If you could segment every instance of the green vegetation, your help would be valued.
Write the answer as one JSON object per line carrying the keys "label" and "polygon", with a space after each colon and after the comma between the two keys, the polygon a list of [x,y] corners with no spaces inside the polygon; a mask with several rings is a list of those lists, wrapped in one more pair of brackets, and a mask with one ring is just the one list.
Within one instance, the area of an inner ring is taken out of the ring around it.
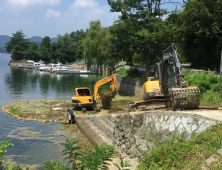
{"label": "green vegetation", "polygon": [[[78,170],[95,169],[93,170],[101,169],[108,170],[109,163],[111,160],[115,155],[116,151],[114,147],[110,145],[104,144],[100,146],[94,145],[96,146],[87,146],[86,144],[84,148],[82,148],[77,146],[78,140],[72,139],[67,139],[65,143],[60,143],[64,146],[64,150],[62,151],[62,155],[66,156],[64,160],[68,160],[67,166],[64,162],[60,162],[56,160],[53,160],[45,161],[43,166],[44,170]],[[6,152],[6,147],[9,146],[13,146],[13,144],[9,141],[3,141],[1,142],[0,151],[0,169],[2,169],[2,164],[3,153]],[[124,169],[124,170],[128,170],[127,168],[131,167],[129,161],[124,161],[121,157],[120,164],[115,163],[115,165],[119,170]],[[9,164],[5,166],[7,170],[23,170],[18,165],[15,169],[12,164]]]}
{"label": "green vegetation", "polygon": [[[146,169],[155,170],[160,169],[165,170],[188,169],[201,169],[201,164],[213,154],[217,154],[217,150],[221,149],[222,143],[222,125],[219,124],[207,129],[206,131],[202,133],[192,137],[192,139],[188,140],[184,140],[178,137],[174,136],[169,140],[159,141],[157,147],[153,149],[150,153],[144,152],[141,162],[137,169],[140,170],[148,170]],[[214,170],[222,168],[222,164],[221,163],[222,159],[222,155],[220,155],[219,160],[212,164],[209,169]]]}
{"label": "green vegetation", "polygon": [[133,78],[131,79],[141,79],[139,78],[138,78],[137,71],[137,69],[136,68],[132,68],[128,70],[124,70],[123,68],[121,69],[116,73],[124,77]]}
{"label": "green vegetation", "polygon": [[[22,31],[18,31],[12,35],[10,40],[5,47],[6,51],[12,53],[12,58],[16,60],[28,59],[37,60],[42,60],[46,62],[55,62],[59,61],[63,63],[68,62],[74,62],[78,59],[84,61],[89,69],[95,68],[100,74],[104,68],[114,67],[118,62],[123,60],[129,65],[135,65],[135,63],[146,66],[145,77],[149,76],[149,68],[159,61],[162,55],[162,51],[168,47],[171,43],[175,43],[177,47],[181,62],[191,62],[193,68],[209,69],[218,71],[222,45],[222,21],[222,12],[221,8],[222,4],[222,0],[217,0],[210,2],[203,0],[190,0],[184,1],[180,11],[178,10],[177,5],[182,5],[180,2],[154,0],[150,1],[140,0],[123,0],[108,0],[112,12],[119,12],[119,20],[115,21],[112,26],[106,28],[101,26],[100,21],[91,21],[87,30],[74,31],[69,34],[62,35],[58,35],[58,42],[51,43],[49,37],[45,36],[42,40],[40,47],[36,44],[27,39]],[[171,12],[164,8],[167,3],[171,3],[175,5],[175,9]]]}
{"label": "green vegetation", "polygon": [[[215,73],[208,72],[210,73],[202,72],[198,72],[194,71],[188,72],[189,71],[184,71],[181,73],[185,74],[185,82],[186,82],[188,86],[197,86],[200,90],[200,105],[213,105],[222,106],[222,102],[220,98],[220,93],[219,80],[219,76],[214,74]],[[128,70],[121,69],[116,73],[122,76],[134,79],[138,79],[143,80],[145,80],[139,77],[138,77],[136,69],[132,69]]]}
{"label": "green vegetation", "polygon": [[90,27],[88,31],[87,32],[86,37],[83,41],[84,55],[87,62],[87,68],[91,68],[92,65],[96,66],[97,74],[99,70],[101,75],[103,70],[102,65],[108,66],[110,67],[114,67],[115,63],[119,60],[115,60],[117,59],[113,57],[110,57],[111,52],[112,54],[112,48],[113,50],[111,43],[112,42],[114,38],[112,34],[110,32],[108,28],[101,27],[100,22],[100,21],[96,20],[98,21],[90,22]]}
{"label": "green vegetation", "polygon": [[196,86],[200,89],[201,95],[200,104],[203,105],[216,105],[222,106],[221,99],[220,101],[219,84],[219,77],[216,75],[212,73],[208,73],[200,72],[202,73],[194,72],[190,72],[184,71],[186,72],[182,72],[185,74],[185,80],[189,87],[190,86]]}
{"label": "green vegetation", "polygon": [[[166,11],[162,6],[161,0],[146,1],[142,0],[108,0],[112,11],[121,13],[120,18],[110,28],[102,28],[99,21],[90,22],[90,27],[85,33],[83,30],[65,34],[64,36],[58,35],[58,43],[51,43],[47,36],[43,39],[40,47],[26,39],[23,31],[17,31],[6,45],[6,50],[12,53],[11,57],[15,60],[29,59],[36,60],[43,60],[46,62],[73,62],[77,60],[84,60],[89,68],[94,65],[97,70],[102,70],[102,65],[112,67],[119,61],[124,60],[127,64],[132,65],[136,62],[146,66],[145,77],[148,77],[148,73],[149,67],[159,61],[162,55],[162,51],[172,43],[177,45],[178,51],[181,56],[181,61],[186,62],[191,62],[193,67],[214,70],[219,70],[220,55],[222,47],[222,12],[221,8],[222,4],[222,0],[216,0],[211,2],[204,0],[187,0],[184,4],[182,10]],[[222,125],[217,125],[198,135],[187,141],[174,136],[169,140],[160,141],[150,153],[144,153],[140,165],[137,169],[167,169],[200,169],[200,165],[210,156],[222,147]],[[78,148],[75,148],[76,141],[72,140],[67,140],[63,154],[68,155],[67,158],[72,164],[72,168],[89,169],[107,168],[107,163],[114,154],[114,148],[110,146],[104,146],[92,148],[86,147],[84,152],[78,152]],[[222,105],[219,95],[219,85],[217,76],[209,73],[185,72],[185,81],[190,86],[196,86],[200,88],[201,94],[201,105]],[[47,161],[44,166],[44,169],[70,169],[70,167],[61,162],[55,161]],[[117,73],[126,77],[133,78],[137,77],[135,69],[127,71],[121,70]],[[208,169],[222,169],[221,163],[216,162]],[[2,143],[0,150],[2,155],[9,143]],[[163,21],[163,16],[168,13],[170,15]],[[19,108],[13,111],[19,113]],[[120,166],[124,166],[123,161]]]}
{"label": "green vegetation", "polygon": [[37,61],[42,60],[47,63],[52,62],[57,62],[59,61],[63,63],[68,62],[73,62],[77,59],[83,59],[83,53],[82,40],[85,36],[86,34],[87,33],[82,30],[77,30],[76,32],[72,32],[69,34],[66,33],[64,36],[58,35],[58,42],[55,42],[51,43],[50,37],[46,36],[42,39],[42,41],[39,48],[35,42],[31,42],[28,38],[24,38],[26,37],[22,31],[18,31],[12,35],[12,36],[8,43],[6,43],[5,48],[7,52],[11,52],[11,58],[17,61],[25,59],[28,60],[32,60]]}
{"label": "green vegetation", "polygon": [[9,109],[9,113],[10,112],[16,115],[20,116],[22,114],[22,110],[20,108],[16,107]]}
{"label": "green vegetation", "polygon": [[2,164],[3,154],[8,151],[5,149],[9,146],[13,146],[13,144],[8,140],[6,141],[1,141],[0,150],[0,169],[2,169]]}
{"label": "green vegetation", "polygon": [[120,157],[120,165],[119,165],[116,163],[113,164],[117,167],[118,170],[130,170],[131,165],[130,162],[131,161],[125,161],[121,158],[123,157]]}
{"label": "green vegetation", "polygon": [[[221,149],[222,143],[222,124],[216,124],[205,131],[199,134],[193,135],[190,140],[185,140],[179,137],[174,136],[169,139],[161,140],[157,139],[156,135],[152,133],[148,133],[144,132],[147,136],[156,146],[149,152],[140,151],[142,155],[140,164],[137,168],[137,170],[148,170],[146,169],[155,170],[160,169],[165,170],[188,169],[200,169],[206,159],[213,155],[217,155],[217,159],[213,163],[208,166],[209,169],[214,170],[221,169],[222,167],[221,160],[222,162],[222,156],[217,153],[218,150]],[[85,146],[85,148],[81,148],[76,145],[78,141],[74,139],[67,139],[65,143],[61,144],[65,147],[61,154],[66,156],[65,159],[68,160],[68,164],[54,160],[50,160],[45,162],[43,166],[44,170],[57,170],[86,169],[108,169],[109,163],[114,156],[116,152],[113,146],[105,144],[101,146]],[[124,161],[120,157],[120,164],[114,163],[117,169],[122,170],[120,169],[128,170],[131,166],[129,161]],[[6,152],[6,146],[13,146],[10,141],[2,141],[0,148],[0,164],[3,157],[3,153]],[[11,163],[5,166],[7,170],[22,170],[19,165],[15,169]]]}

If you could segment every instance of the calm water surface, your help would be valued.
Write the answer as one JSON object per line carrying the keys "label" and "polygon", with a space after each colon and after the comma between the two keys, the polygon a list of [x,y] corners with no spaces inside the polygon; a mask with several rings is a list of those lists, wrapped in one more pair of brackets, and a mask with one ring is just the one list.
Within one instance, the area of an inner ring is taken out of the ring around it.
{"label": "calm water surface", "polygon": [[[93,88],[96,81],[102,78],[95,75],[58,75],[45,72],[40,72],[37,70],[17,68],[8,66],[10,59],[10,55],[6,54],[0,53],[0,97],[0,104],[1,108],[6,105],[18,102],[44,100],[70,100],[71,96],[74,95],[74,88],[83,86]],[[60,143],[65,141],[65,137],[59,130],[63,128],[63,124],[53,123],[43,124],[39,122],[22,121],[8,115],[1,110],[0,113],[0,141],[10,139],[14,146],[7,148],[7,153],[4,154],[3,163],[11,163],[32,169],[42,169],[42,166],[46,160],[54,159],[62,162],[61,152],[63,148]],[[104,85],[99,89],[102,91],[107,89],[109,85]],[[73,137],[77,136],[73,133]]]}

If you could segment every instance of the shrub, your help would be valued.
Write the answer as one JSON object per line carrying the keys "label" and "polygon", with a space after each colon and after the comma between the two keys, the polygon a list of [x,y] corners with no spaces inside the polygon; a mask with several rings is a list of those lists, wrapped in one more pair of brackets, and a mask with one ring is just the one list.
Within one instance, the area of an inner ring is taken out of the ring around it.
{"label": "shrub", "polygon": [[[220,150],[222,143],[222,124],[218,124],[209,128],[204,132],[197,135],[193,135],[192,139],[188,140],[184,140],[176,136],[172,137],[171,139],[162,141],[159,146],[155,148],[149,153],[145,153],[142,159],[140,164],[137,169],[140,170],[155,170],[160,169],[165,170],[188,169],[201,169],[200,166],[204,161],[212,155],[216,153],[219,148]],[[221,169],[222,167],[219,160],[216,164],[215,169]]]}
{"label": "shrub", "polygon": [[1,141],[0,150],[0,170],[2,166],[3,153],[4,154],[7,150],[5,149],[9,146],[13,146],[13,144],[9,141],[11,140],[6,140],[8,141]]}
{"label": "shrub", "polygon": [[185,74],[185,80],[189,87],[190,86],[197,86],[200,90],[200,96],[201,94],[200,103],[202,105],[212,105],[217,104],[221,102],[219,94],[219,80],[218,76],[211,73],[207,73],[203,72],[200,73],[196,72],[190,72],[184,71],[183,74]]}

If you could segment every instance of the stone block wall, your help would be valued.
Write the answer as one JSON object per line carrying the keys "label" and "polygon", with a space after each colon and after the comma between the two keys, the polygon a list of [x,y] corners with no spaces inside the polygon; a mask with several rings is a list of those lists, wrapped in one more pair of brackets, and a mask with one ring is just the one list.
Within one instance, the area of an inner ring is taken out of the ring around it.
{"label": "stone block wall", "polygon": [[144,81],[130,79],[125,77],[119,76],[121,75],[116,75],[117,81],[117,85],[116,92],[121,95],[126,96],[132,96],[141,97],[142,99],[143,93],[143,87]]}
{"label": "stone block wall", "polygon": [[148,111],[143,113],[132,112],[124,114],[97,115],[93,115],[82,117],[76,118],[77,124],[93,144],[101,145],[103,142],[114,145],[119,151],[120,153],[124,153],[132,156],[136,151],[135,146],[144,151],[148,151],[155,145],[154,138],[149,136],[150,132],[156,135],[156,139],[160,140],[171,137],[172,135],[176,135],[181,137],[185,139],[190,139],[192,133],[201,133],[209,127],[217,123],[212,119],[197,115],[188,114],[181,112],[171,112],[173,111],[157,112]]}

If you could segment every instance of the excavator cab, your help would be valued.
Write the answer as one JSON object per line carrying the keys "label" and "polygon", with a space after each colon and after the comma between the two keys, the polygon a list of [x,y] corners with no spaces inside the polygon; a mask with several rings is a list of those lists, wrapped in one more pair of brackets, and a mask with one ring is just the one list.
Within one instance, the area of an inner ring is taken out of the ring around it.
{"label": "excavator cab", "polygon": [[160,63],[157,63],[154,68],[154,77],[148,77],[148,81],[146,81],[143,85],[143,98],[144,100],[148,100],[154,98],[156,98],[156,96],[161,96],[162,92],[161,91],[161,75],[160,71],[161,73]]}
{"label": "excavator cab", "polygon": [[150,99],[151,98],[155,96],[159,96],[161,95],[160,92],[160,87],[159,80],[154,79],[154,77],[149,77],[147,83],[146,81],[143,85],[143,92],[144,90],[143,96],[144,100]]}
{"label": "excavator cab", "polygon": [[72,96],[71,101],[72,99],[72,105],[74,109],[93,109],[93,107],[94,103],[92,98],[91,91],[88,87],[83,87],[79,88],[75,88],[76,96]]}
{"label": "excavator cab", "polygon": [[91,92],[89,88],[76,88],[76,91],[75,89],[77,96],[91,96]]}

